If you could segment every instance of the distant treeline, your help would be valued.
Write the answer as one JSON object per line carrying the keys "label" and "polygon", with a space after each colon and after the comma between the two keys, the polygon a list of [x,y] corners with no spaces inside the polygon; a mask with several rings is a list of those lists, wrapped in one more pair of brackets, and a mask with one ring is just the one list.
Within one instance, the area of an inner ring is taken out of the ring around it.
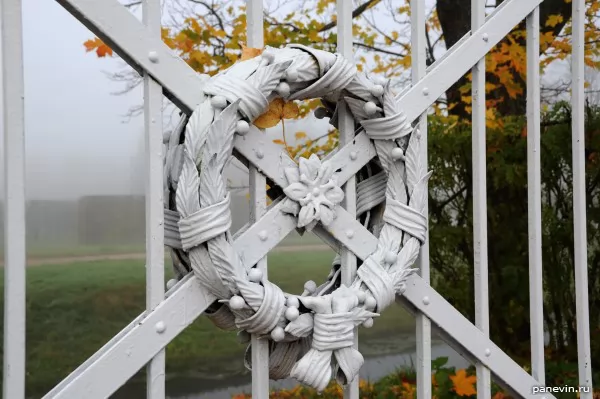
{"label": "distant treeline", "polygon": [[[85,245],[130,245],[143,244],[145,240],[145,198],[141,196],[88,196],[75,200],[29,200],[26,205],[26,230],[28,247],[67,247]],[[236,230],[248,222],[248,200],[244,195],[232,196],[233,230]],[[1,240],[0,247],[4,248],[4,227],[2,222],[0,229]],[[0,202],[0,219],[4,221],[4,206]]]}

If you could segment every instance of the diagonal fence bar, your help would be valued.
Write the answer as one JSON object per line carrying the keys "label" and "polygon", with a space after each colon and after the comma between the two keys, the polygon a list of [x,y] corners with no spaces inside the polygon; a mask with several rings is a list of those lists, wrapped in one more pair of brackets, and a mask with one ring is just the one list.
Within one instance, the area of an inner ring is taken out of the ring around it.
{"label": "diagonal fence bar", "polygon": [[492,13],[477,31],[466,33],[471,37],[460,41],[449,50],[447,54],[429,68],[426,77],[411,87],[407,92],[400,94],[397,98],[401,107],[407,116],[409,120],[415,120],[440,97],[444,94],[447,89],[466,73],[499,42],[536,7],[544,0],[507,0]]}
{"label": "diagonal fence bar", "polygon": [[[152,312],[140,316],[45,396],[44,398],[68,398],[77,397],[82,392],[91,395],[90,391],[99,396],[86,396],[91,399],[105,397],[113,393],[132,376],[173,338],[195,319],[200,316],[213,300],[204,300],[205,294],[200,295],[199,300],[203,305],[199,307],[192,307],[184,323],[165,324],[166,329],[175,334],[165,341],[164,336],[155,334],[155,322],[170,312],[177,312],[182,303],[186,303],[182,298],[197,294],[195,277],[191,276],[168,292],[168,297]],[[296,228],[296,218],[282,212],[284,201],[276,201],[271,205],[266,214],[255,223],[240,229],[241,233],[234,237],[234,247],[247,269],[256,264],[285,237]],[[362,135],[336,152],[330,159],[331,164],[336,167],[340,166],[341,171],[338,175],[339,183],[343,184],[374,156],[375,150],[366,135]],[[279,185],[285,185],[285,178],[281,172],[281,167],[273,169],[275,163],[262,170]],[[238,138],[242,151],[246,148],[245,140],[252,142],[254,136],[258,134],[257,140],[264,140],[264,136],[256,127],[252,127],[245,136]],[[338,241],[328,235],[322,239],[329,245],[339,251]],[[290,166],[293,161],[283,151],[280,155],[282,164]],[[105,370],[118,370],[118,374],[105,379]],[[145,338],[143,347],[133,345],[140,336]],[[356,152],[358,155],[355,161],[348,162],[350,152]],[[270,231],[265,240],[261,239],[261,231]],[[279,147],[267,140],[263,144]],[[128,356],[122,357],[123,352]]]}
{"label": "diagonal fence bar", "polygon": [[[518,364],[507,355],[482,332],[448,302],[417,274],[413,274],[407,281],[407,290],[400,299],[401,303],[406,304],[427,315],[431,322],[444,332],[446,339],[451,340],[451,344],[456,347],[461,347],[472,359],[481,363],[491,371],[502,384],[526,398],[539,398],[539,395],[532,393],[532,387],[539,385],[535,379],[530,375]],[[325,228],[318,226],[313,230],[318,237],[334,236],[340,244],[352,250],[358,258],[363,260],[376,250],[378,239],[359,222],[351,218],[349,214],[342,208],[338,208],[337,215],[332,224]],[[545,394],[547,399],[554,398],[552,394]],[[348,231],[354,232],[351,236],[346,235]]]}
{"label": "diagonal fence bar", "polygon": [[108,45],[124,60],[142,76],[145,71],[151,76],[163,87],[165,96],[186,113],[191,113],[201,99],[203,82],[208,76],[199,74],[190,67],[179,57],[173,53],[169,47],[162,42],[160,36],[148,34],[147,28],[128,10],[116,0],[56,0],[72,15]]}
{"label": "diagonal fence bar", "polygon": [[[419,281],[418,286],[421,291],[420,296],[410,295],[404,295],[413,305],[424,313],[457,344],[462,347],[484,366],[490,370],[509,387],[525,397],[532,397],[531,388],[538,383],[490,340],[488,336],[472,324],[446,301],[419,276],[413,276],[411,281]],[[337,208],[337,216],[327,229],[319,225],[312,231],[327,242],[331,243],[329,236],[333,236],[340,245],[337,249],[338,253],[342,251],[343,246],[353,251],[357,257],[363,260],[376,250],[377,238],[350,214],[342,208]],[[269,168],[264,170],[265,174],[277,184],[285,185],[285,177],[280,174],[278,169]],[[434,296],[441,299],[435,302],[442,308],[433,313],[424,310],[422,300],[427,297],[427,302]],[[332,158],[333,162],[341,154],[337,153]],[[347,231],[352,231],[353,235],[347,235]],[[345,146],[353,146],[352,142]],[[441,319],[436,315],[444,315]],[[452,314],[455,320],[447,314]]]}
{"label": "diagonal fence bar", "polygon": [[5,236],[4,251],[4,309],[3,398],[20,399],[25,398],[26,344],[25,336],[26,308],[26,244],[25,221],[25,157],[23,52],[22,6],[21,0],[2,0],[0,4],[1,19],[2,53],[4,150],[4,232]]}
{"label": "diagonal fence bar", "polygon": [[[209,305],[214,302],[216,298],[206,293],[194,275],[192,272],[167,293],[167,297],[152,311],[140,316],[64,380],[43,397],[47,399],[70,399],[74,398],[99,399],[109,397],[172,340],[204,312]],[[281,212],[284,203],[280,201],[273,204],[264,216],[256,223],[251,225],[235,238],[233,247],[243,261],[243,265],[248,269],[253,266],[291,232],[295,230],[297,221],[295,217]],[[264,230],[271,232],[266,240],[260,240],[259,233]]]}

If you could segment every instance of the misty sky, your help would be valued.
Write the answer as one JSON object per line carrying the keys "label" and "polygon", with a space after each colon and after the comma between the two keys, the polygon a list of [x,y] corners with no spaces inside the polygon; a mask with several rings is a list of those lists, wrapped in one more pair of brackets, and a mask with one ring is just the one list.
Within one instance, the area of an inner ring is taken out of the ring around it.
{"label": "misty sky", "polygon": [[27,198],[47,198],[76,197],[83,194],[118,193],[138,190],[143,189],[143,177],[131,167],[132,159],[140,159],[143,149],[143,118],[136,118],[125,125],[123,116],[129,107],[142,101],[141,89],[122,96],[110,95],[120,87],[107,79],[102,71],[118,69],[123,62],[118,60],[98,60],[94,55],[86,54],[82,42],[94,36],[82,25],[53,0],[23,0],[26,146],[27,164]]}
{"label": "misty sky", "polygon": [[[144,182],[143,167],[144,142],[143,137],[143,117],[137,117],[127,121],[125,114],[129,108],[142,103],[142,86],[125,95],[113,95],[123,86],[109,80],[105,73],[123,70],[124,62],[118,59],[99,59],[92,53],[85,53],[83,42],[95,36],[53,0],[23,0],[25,85],[25,109],[28,198],[75,198],[83,195],[143,193]],[[326,132],[327,122],[312,119],[296,127],[308,131],[313,138]]]}

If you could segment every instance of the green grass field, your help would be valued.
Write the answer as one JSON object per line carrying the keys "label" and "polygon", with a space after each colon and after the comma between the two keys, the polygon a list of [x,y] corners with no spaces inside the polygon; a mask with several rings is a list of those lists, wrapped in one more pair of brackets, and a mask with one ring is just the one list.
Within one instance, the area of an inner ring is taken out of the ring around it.
{"label": "green grass field", "polygon": [[[27,385],[28,395],[38,397],[61,380],[145,309],[145,276],[144,261],[108,261],[35,266],[27,268]],[[199,375],[208,376],[216,372],[225,373],[232,368],[239,371],[245,346],[238,343],[235,332],[225,332],[216,328],[205,318],[200,318],[172,343],[167,348],[167,372],[171,375]],[[286,291],[300,293],[305,281],[311,279],[321,283],[329,272],[333,254],[325,251],[276,253],[269,256],[269,277]],[[379,318],[372,329],[361,329],[361,339],[379,338],[403,328],[412,331],[411,317],[398,307],[392,306]],[[166,279],[171,278],[172,273],[168,267]]]}
{"label": "green grass field", "polygon": [[[75,245],[71,243],[41,245],[38,243],[33,243],[27,242],[27,255],[28,259],[47,259],[85,256],[129,254],[145,253],[145,244],[142,242],[131,244],[118,245],[110,244],[80,245]],[[302,236],[293,232],[282,240],[279,246],[296,246],[324,244],[315,234],[307,233]],[[0,241],[0,263],[3,261],[4,251],[1,247],[3,245]]]}

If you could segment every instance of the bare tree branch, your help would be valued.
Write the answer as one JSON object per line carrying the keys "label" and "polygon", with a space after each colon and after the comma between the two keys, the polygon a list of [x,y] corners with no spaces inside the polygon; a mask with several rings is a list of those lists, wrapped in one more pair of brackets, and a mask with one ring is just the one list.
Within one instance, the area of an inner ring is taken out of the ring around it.
{"label": "bare tree branch", "polygon": [[[215,17],[220,28],[224,33],[225,31],[225,27],[223,21],[221,17],[215,10],[213,7],[207,4],[203,1],[197,0],[188,0],[193,3],[201,5],[206,8],[209,13]],[[227,36],[230,38],[231,40],[231,36]]]}
{"label": "bare tree branch", "polygon": [[373,46],[368,45],[360,42],[353,42],[353,45],[364,48],[370,50],[400,57],[404,57],[408,54],[404,54],[387,50]]}
{"label": "bare tree branch", "polygon": [[[352,18],[355,18],[359,16],[363,13],[370,7],[376,4],[382,0],[370,0],[357,7],[352,13]],[[331,29],[337,26],[337,21],[333,21],[323,26],[319,31],[319,32],[323,32]]]}
{"label": "bare tree branch", "polygon": [[129,8],[129,7],[133,7],[138,6],[142,4],[142,1],[140,0],[138,1],[134,1],[129,3],[123,4],[123,6]]}

